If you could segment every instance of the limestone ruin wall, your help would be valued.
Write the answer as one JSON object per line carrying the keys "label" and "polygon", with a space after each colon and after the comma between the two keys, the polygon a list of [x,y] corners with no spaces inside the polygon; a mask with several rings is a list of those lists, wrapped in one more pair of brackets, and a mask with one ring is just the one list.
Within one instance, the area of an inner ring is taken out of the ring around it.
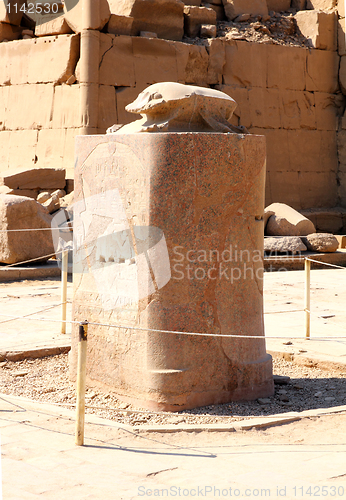
{"label": "limestone ruin wall", "polygon": [[[0,40],[9,40],[0,42],[0,172],[10,169],[39,167],[66,168],[66,178],[73,179],[75,135],[104,133],[114,123],[124,124],[138,118],[124,109],[148,85],[162,81],[171,81],[220,89],[238,102],[232,124],[245,126],[251,133],[266,135],[267,141],[266,206],[273,202],[286,203],[299,210],[322,207],[346,206],[346,122],[343,116],[346,90],[346,61],[344,0],[335,5],[335,0],[308,0],[307,10],[299,11],[301,32],[311,39],[311,48],[248,41],[230,37],[209,37],[201,44],[199,38],[180,41],[183,34],[159,33],[162,38],[138,32],[134,37],[130,15],[103,15],[108,22],[80,34],[78,26],[69,20],[69,15],[61,16],[58,29],[56,19],[36,27],[36,35],[27,35],[28,27],[19,28],[12,35],[20,40],[10,40],[8,31],[1,31],[6,23],[0,17]],[[85,40],[93,57],[86,72],[81,63],[81,46]],[[267,0],[269,9],[285,2],[285,7],[299,2]],[[208,10],[221,4],[216,0],[208,6],[195,8]],[[43,36],[52,31],[52,22],[58,34]],[[110,1],[110,11],[114,12],[116,2]],[[225,0],[225,4],[237,4],[235,0]],[[184,19],[192,15],[189,10]]]}

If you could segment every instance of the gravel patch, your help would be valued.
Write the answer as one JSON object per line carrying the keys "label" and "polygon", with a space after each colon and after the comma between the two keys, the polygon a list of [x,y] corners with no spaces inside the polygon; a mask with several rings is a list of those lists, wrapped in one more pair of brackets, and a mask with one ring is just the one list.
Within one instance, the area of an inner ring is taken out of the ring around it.
{"label": "gravel patch", "polygon": [[[197,424],[230,423],[254,416],[266,416],[293,411],[297,412],[319,408],[337,407],[346,404],[346,374],[338,371],[328,371],[313,367],[306,367],[281,359],[273,359],[273,373],[287,379],[277,380],[275,386],[275,394],[271,397],[249,402],[235,402],[217,405],[212,405],[176,413],[152,413],[143,411],[139,408],[122,402],[112,394],[89,388],[86,393],[86,406],[100,407],[103,409],[86,408],[86,412],[121,423],[130,425],[147,424],[153,425],[182,423],[189,424]],[[61,355],[38,359],[31,359],[15,362],[6,361],[0,363],[0,391],[5,394],[26,397],[44,403],[53,403],[72,408],[76,400],[74,387],[68,380],[68,354]]]}

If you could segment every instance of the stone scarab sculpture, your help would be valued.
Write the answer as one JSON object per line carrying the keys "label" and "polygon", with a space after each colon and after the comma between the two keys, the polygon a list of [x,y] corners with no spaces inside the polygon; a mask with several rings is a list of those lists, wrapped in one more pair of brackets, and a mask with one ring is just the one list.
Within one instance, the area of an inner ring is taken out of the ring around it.
{"label": "stone scarab sculpture", "polygon": [[137,99],[124,108],[129,112],[143,115],[141,119],[120,127],[116,125],[107,130],[107,133],[165,132],[209,132],[234,133],[247,133],[246,129],[242,127],[234,127],[229,121],[237,104],[231,97],[220,91],[202,87],[190,86],[172,82],[162,82],[150,86],[138,95]]}

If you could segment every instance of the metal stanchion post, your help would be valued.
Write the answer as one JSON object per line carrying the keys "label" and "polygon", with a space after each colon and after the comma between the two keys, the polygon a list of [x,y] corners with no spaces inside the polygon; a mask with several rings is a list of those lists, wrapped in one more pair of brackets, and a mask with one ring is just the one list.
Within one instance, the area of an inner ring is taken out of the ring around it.
{"label": "metal stanchion post", "polygon": [[82,446],[84,443],[84,432],[85,410],[85,399],[86,377],[86,368],[87,346],[87,340],[88,322],[86,321],[79,324],[79,332],[78,355],[77,380],[77,390],[76,413],[76,420],[75,441],[76,445]]}
{"label": "metal stanchion post", "polygon": [[305,313],[305,323],[306,339],[310,339],[310,322],[311,318],[310,307],[310,276],[311,264],[310,260],[306,259],[304,260],[305,267],[305,309],[304,307]]}
{"label": "metal stanchion post", "polygon": [[66,319],[67,299],[67,288],[68,266],[68,250],[64,250],[62,253],[62,257],[61,280],[61,303],[62,303],[61,332],[62,334],[66,334]]}

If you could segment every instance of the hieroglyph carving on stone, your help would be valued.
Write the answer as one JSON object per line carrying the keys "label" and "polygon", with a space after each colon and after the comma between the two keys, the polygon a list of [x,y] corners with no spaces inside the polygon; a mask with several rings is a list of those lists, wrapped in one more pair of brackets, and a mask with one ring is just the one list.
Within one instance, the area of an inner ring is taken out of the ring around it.
{"label": "hieroglyph carving on stone", "polygon": [[[212,89],[169,82],[162,82],[150,86],[140,93],[134,102],[126,106],[126,111],[142,115],[142,119],[135,121],[120,128],[114,133],[159,132],[203,132],[244,133],[244,128],[232,126],[229,121],[237,104],[232,98],[220,91]],[[111,133],[115,131],[112,126],[107,132]]]}

